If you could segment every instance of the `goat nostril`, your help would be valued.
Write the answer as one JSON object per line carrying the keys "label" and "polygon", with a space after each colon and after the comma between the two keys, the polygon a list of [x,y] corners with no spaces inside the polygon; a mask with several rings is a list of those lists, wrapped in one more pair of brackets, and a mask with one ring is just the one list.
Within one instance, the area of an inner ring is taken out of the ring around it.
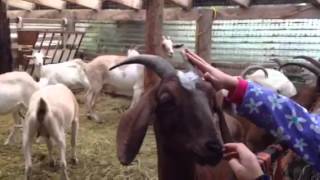
{"label": "goat nostril", "polygon": [[213,141],[210,141],[205,144],[205,145],[208,150],[212,152],[218,152],[222,151],[222,149],[221,145],[217,142]]}

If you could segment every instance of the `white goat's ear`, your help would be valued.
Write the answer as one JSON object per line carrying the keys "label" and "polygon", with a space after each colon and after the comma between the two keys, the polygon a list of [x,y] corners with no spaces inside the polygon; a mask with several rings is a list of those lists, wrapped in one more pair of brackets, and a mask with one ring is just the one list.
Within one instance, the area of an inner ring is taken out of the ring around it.
{"label": "white goat's ear", "polygon": [[171,40],[171,37],[169,36],[166,37],[168,38],[166,39]]}
{"label": "white goat's ear", "polygon": [[156,106],[156,101],[155,97],[156,91],[157,86],[154,87],[146,91],[141,97],[138,103],[134,107],[130,109],[121,117],[117,132],[117,155],[119,160],[121,164],[126,165],[130,164],[134,159],[139,151],[146,133],[149,123],[154,117],[154,110]]}
{"label": "white goat's ear", "polygon": [[163,34],[162,36],[162,39],[163,41],[167,39],[166,38]]}

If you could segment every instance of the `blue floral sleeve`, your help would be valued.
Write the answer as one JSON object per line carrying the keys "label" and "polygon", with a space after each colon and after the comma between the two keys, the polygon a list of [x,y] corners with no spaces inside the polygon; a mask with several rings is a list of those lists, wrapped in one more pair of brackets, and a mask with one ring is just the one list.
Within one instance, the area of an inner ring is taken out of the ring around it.
{"label": "blue floral sleeve", "polygon": [[251,121],[258,126],[266,130],[277,138],[286,142],[289,148],[291,149],[312,165],[320,172],[320,115],[312,114],[310,113],[304,108],[287,97],[280,95],[271,90],[253,83],[254,82],[248,82],[248,86],[242,102],[237,109],[238,113]]}

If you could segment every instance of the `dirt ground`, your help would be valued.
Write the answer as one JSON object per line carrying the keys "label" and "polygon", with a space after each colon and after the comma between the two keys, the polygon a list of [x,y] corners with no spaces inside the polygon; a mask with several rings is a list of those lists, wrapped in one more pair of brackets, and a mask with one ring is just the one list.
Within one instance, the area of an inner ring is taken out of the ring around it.
{"label": "dirt ground", "polygon": [[[80,126],[79,133],[77,151],[79,160],[79,164],[75,165],[70,165],[70,138],[68,134],[67,155],[69,177],[73,180],[142,180],[157,179],[156,158],[156,147],[153,133],[150,127],[145,140],[142,149],[132,165],[127,167],[120,165],[116,155],[116,150],[115,137],[121,111],[129,105],[129,100],[124,98],[101,95],[97,104],[96,109],[105,122],[100,125],[86,118],[83,104],[80,104],[81,108]],[[2,145],[9,133],[9,129],[13,123],[11,116],[0,116],[0,180],[14,180],[23,179],[24,175],[24,160],[21,148],[21,142],[20,133],[16,143],[6,146]],[[32,155],[33,165],[33,180],[59,179],[60,171],[56,168],[50,168],[47,156],[47,149],[45,144],[38,144],[34,143]],[[55,151],[55,159],[57,159],[57,151]]]}

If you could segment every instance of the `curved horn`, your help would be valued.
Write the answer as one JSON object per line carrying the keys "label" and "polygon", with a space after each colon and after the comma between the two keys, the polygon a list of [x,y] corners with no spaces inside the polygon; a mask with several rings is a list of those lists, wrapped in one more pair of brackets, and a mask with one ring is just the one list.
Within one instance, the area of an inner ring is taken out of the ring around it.
{"label": "curved horn", "polygon": [[141,64],[149,68],[153,71],[161,78],[167,77],[171,75],[175,75],[176,73],[176,71],[172,65],[166,60],[159,56],[153,55],[141,54],[143,55],[139,55],[132,57],[128,58],[124,61],[110,68],[109,70],[111,70],[120,66],[131,64]]}
{"label": "curved horn", "polygon": [[138,50],[144,46],[145,45],[141,44],[139,45],[135,45],[133,48],[133,49]]}
{"label": "curved horn", "polygon": [[292,58],[295,59],[303,59],[311,63],[315,66],[320,69],[320,62],[308,56],[296,56]]}
{"label": "curved horn", "polygon": [[268,78],[268,74],[266,70],[263,66],[256,65],[252,65],[250,66],[249,66],[244,70],[241,72],[240,76],[245,79],[247,75],[248,75],[250,71],[254,70],[258,70],[261,69],[264,73],[266,78]]}
{"label": "curved horn", "polygon": [[271,58],[273,59],[268,59],[271,61],[277,64],[278,65],[277,69],[279,69],[280,68],[282,64],[280,60],[281,59],[275,58]]}
{"label": "curved horn", "polygon": [[307,69],[311,72],[315,74],[316,76],[320,76],[320,70],[316,68],[315,67],[310,65],[311,64],[297,63],[288,63],[284,64],[281,66],[280,67],[279,71],[280,70],[285,67],[288,66],[297,66],[302,67]]}

